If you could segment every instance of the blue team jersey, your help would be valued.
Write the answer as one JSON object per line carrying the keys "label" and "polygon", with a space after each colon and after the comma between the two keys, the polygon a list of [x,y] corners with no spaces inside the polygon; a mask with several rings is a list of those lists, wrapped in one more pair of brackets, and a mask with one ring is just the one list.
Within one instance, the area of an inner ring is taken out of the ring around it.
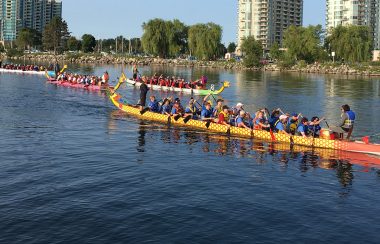
{"label": "blue team jersey", "polygon": [[171,111],[171,106],[169,105],[163,105],[162,108],[162,113],[166,114],[164,113],[170,113]]}
{"label": "blue team jersey", "polygon": [[159,112],[159,105],[157,101],[156,100],[152,102],[151,100],[148,104],[149,109],[150,108],[152,112]]}
{"label": "blue team jersey", "polygon": [[211,118],[212,114],[212,110],[210,109],[211,110],[203,109],[201,112],[201,118]]}
{"label": "blue team jersey", "polygon": [[284,125],[280,122],[279,121],[275,127],[278,131],[285,131]]}

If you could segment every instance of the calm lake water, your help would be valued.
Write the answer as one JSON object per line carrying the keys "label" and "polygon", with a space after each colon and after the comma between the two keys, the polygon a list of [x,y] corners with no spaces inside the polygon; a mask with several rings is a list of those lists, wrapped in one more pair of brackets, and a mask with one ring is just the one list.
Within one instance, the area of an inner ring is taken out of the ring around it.
{"label": "calm lake water", "polygon": [[[344,158],[326,156],[327,152],[303,148],[290,148],[286,145],[272,145],[259,141],[225,137],[141,120],[118,111],[108,100],[104,94],[53,86],[40,76],[0,74],[0,243],[129,243],[154,242],[169,243],[212,242],[227,243],[234,242],[257,243],[378,243],[380,235],[380,167],[371,165],[371,161],[355,154]],[[141,72],[147,74],[157,73],[195,78],[204,73],[217,88],[223,80],[230,80],[231,86],[221,95],[229,105],[244,102],[247,110],[254,112],[258,107],[278,108],[290,112],[301,112],[310,118],[315,115],[325,116],[330,124],[334,124],[340,119],[340,105],[348,103],[358,115],[354,138],[379,133],[380,82],[378,78],[368,79],[338,76],[220,71],[211,69],[141,67]],[[70,66],[73,72],[95,74],[108,70],[114,81],[124,67],[129,76],[131,67],[113,66]],[[123,85],[120,92],[131,102],[138,100],[138,89]],[[182,98],[186,103],[190,96],[171,94]],[[159,97],[169,94],[153,91]],[[379,142],[380,138],[375,136],[370,140]]]}

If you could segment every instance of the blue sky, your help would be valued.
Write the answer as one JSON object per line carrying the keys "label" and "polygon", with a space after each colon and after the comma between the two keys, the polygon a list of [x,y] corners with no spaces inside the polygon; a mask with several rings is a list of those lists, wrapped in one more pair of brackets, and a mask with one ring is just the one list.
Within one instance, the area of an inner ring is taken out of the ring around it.
{"label": "blue sky", "polygon": [[[236,42],[237,22],[237,0],[133,0],[63,0],[63,18],[68,22],[69,28],[73,35],[78,38],[87,33],[92,34],[97,38],[112,38],[121,35],[127,38],[134,37],[141,37],[142,33],[142,23],[154,18],[162,18],[168,20],[176,18],[188,25],[199,23],[215,22],[223,27],[223,43]],[[324,24],[325,0],[304,0],[304,17],[303,21],[304,25]]]}

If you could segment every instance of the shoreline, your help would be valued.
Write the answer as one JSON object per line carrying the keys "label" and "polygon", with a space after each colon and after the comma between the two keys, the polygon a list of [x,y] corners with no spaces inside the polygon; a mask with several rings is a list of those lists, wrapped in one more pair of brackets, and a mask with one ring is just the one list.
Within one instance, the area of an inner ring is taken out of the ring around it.
{"label": "shoreline", "polygon": [[[45,63],[53,63],[56,59],[60,62],[65,63],[88,64],[118,64],[131,65],[136,64],[140,66],[169,66],[206,68],[229,70],[252,71],[286,72],[293,73],[326,74],[355,75],[355,76],[380,77],[380,64],[375,63],[350,65],[334,63],[325,63],[305,64],[301,62],[289,68],[283,68],[276,64],[269,64],[259,67],[248,68],[243,66],[242,62],[221,60],[215,61],[192,61],[184,59],[168,59],[145,57],[129,57],[117,55],[85,54],[69,54],[63,55],[41,54],[26,54],[16,58],[8,58],[8,60],[24,60]],[[3,56],[3,60],[7,58]]]}

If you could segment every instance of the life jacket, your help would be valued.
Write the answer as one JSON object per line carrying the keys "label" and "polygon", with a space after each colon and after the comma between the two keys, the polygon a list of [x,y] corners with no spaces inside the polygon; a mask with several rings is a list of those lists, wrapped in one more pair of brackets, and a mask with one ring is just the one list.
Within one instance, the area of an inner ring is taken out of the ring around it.
{"label": "life jacket", "polygon": [[290,121],[289,126],[288,128],[290,133],[294,135],[296,132],[299,124],[298,120],[294,121]]}
{"label": "life jacket", "polygon": [[213,112],[215,113],[215,117],[219,117],[217,116],[223,111],[222,107],[215,107]]}
{"label": "life jacket", "polygon": [[303,127],[304,132],[306,136],[310,134],[309,128],[306,124],[306,126],[301,123],[297,126],[297,133],[298,135],[302,135],[299,131],[298,133],[298,128]]}
{"label": "life jacket", "polygon": [[276,132],[280,131],[277,129],[277,124],[282,122],[279,120],[281,119],[277,119],[277,121],[273,124],[273,128],[271,129],[275,132]]}
{"label": "life jacket", "polygon": [[191,106],[187,106],[186,108],[188,108],[191,112],[194,116],[197,112],[197,107],[196,109],[195,105]]}
{"label": "life jacket", "polygon": [[277,124],[278,120],[279,122],[279,117],[271,117],[269,120],[270,128],[273,130],[275,130],[275,128]]}
{"label": "life jacket", "polygon": [[257,123],[258,121],[261,122],[262,122],[262,118],[260,118],[256,117],[253,121],[253,126],[255,130],[262,130],[263,128],[261,124]]}
{"label": "life jacket", "polygon": [[351,128],[354,124],[355,118],[356,117],[354,112],[350,110],[351,111],[347,111],[346,114],[348,118],[344,121],[344,123],[343,127],[347,128]]}
{"label": "life jacket", "polygon": [[224,112],[225,111],[221,111],[218,116],[223,115],[224,121],[225,122],[229,123],[228,122],[229,118],[229,114]]}

